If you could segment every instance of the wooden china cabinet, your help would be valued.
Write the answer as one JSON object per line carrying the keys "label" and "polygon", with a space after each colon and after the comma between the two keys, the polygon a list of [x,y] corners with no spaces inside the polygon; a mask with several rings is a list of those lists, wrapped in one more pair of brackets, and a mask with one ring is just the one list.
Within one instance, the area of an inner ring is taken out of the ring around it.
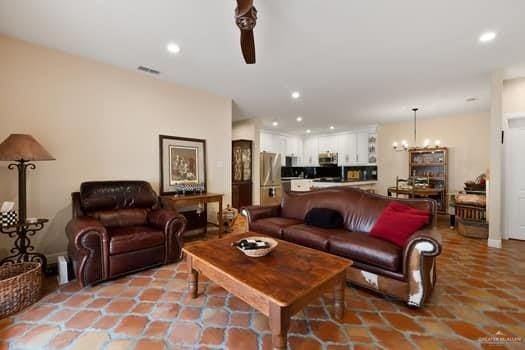
{"label": "wooden china cabinet", "polygon": [[232,207],[239,209],[239,208],[252,204],[252,179],[253,173],[252,169],[253,159],[253,154],[252,141],[248,140],[236,140],[232,142]]}
{"label": "wooden china cabinet", "polygon": [[429,182],[430,187],[441,190],[438,195],[430,196],[438,202],[438,211],[442,213],[446,213],[448,208],[448,149],[445,147],[437,147],[435,148],[416,148],[409,150],[409,173],[411,177],[420,178],[427,178]]}

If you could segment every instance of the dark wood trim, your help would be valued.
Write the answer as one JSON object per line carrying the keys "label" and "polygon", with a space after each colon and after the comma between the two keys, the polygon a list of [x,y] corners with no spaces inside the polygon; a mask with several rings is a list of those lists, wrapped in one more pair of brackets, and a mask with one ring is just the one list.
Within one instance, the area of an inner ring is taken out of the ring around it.
{"label": "dark wood trim", "polygon": [[163,149],[163,140],[167,139],[171,140],[186,141],[195,142],[199,142],[203,144],[203,151],[204,165],[203,174],[205,191],[207,191],[207,165],[206,144],[206,140],[204,139],[191,138],[174,136],[164,135],[159,135],[159,158],[160,176],[159,191],[160,195],[171,195],[176,193],[172,191],[168,192],[164,191],[164,182],[163,159],[164,154]]}

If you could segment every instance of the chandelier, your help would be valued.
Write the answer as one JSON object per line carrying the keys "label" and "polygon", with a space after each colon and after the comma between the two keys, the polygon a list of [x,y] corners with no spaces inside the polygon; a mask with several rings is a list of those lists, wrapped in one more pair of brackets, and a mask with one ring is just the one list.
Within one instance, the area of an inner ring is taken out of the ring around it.
{"label": "chandelier", "polygon": [[[414,108],[412,110],[414,113],[414,115],[413,146],[411,147],[407,141],[408,140],[402,140],[400,144],[397,142],[393,142],[392,146],[394,150],[398,152],[407,151],[411,149],[417,148],[417,114],[418,108]],[[425,139],[423,143],[423,148],[427,148],[431,147],[431,143],[432,143],[430,139]],[[437,149],[440,146],[441,142],[440,140],[435,140],[434,145]]]}

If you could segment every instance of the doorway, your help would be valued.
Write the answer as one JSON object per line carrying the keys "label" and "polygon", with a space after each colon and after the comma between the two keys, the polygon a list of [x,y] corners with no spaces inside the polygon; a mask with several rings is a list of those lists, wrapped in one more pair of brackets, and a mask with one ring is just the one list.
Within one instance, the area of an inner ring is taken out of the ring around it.
{"label": "doorway", "polygon": [[511,239],[525,240],[525,114],[515,115],[507,117],[507,126],[505,134],[504,151],[504,168],[505,222],[505,237]]}

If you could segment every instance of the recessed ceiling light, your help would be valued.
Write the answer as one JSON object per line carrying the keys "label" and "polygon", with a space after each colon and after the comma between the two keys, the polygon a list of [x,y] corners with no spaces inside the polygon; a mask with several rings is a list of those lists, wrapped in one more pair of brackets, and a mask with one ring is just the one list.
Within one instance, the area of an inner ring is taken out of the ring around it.
{"label": "recessed ceiling light", "polygon": [[173,54],[177,54],[180,53],[181,49],[179,45],[175,43],[171,42],[166,45],[166,49],[169,53]]}
{"label": "recessed ceiling light", "polygon": [[275,122],[272,122],[272,125],[275,126],[273,127],[278,126],[278,122],[277,121],[273,121]]}
{"label": "recessed ceiling light", "polygon": [[311,133],[311,131],[312,130],[308,129],[307,128],[306,133]]}
{"label": "recessed ceiling light", "polygon": [[291,97],[294,99],[299,99],[301,96],[300,92],[296,91],[294,91],[293,93],[292,91]]}
{"label": "recessed ceiling light", "polygon": [[471,98],[467,98],[466,101],[467,102],[472,102],[477,101],[477,98],[475,97],[469,97]]}
{"label": "recessed ceiling light", "polygon": [[334,126],[330,126],[330,130],[334,130],[336,128]]}
{"label": "recessed ceiling light", "polygon": [[296,119],[297,122],[302,122],[303,118],[300,116],[299,115]]}
{"label": "recessed ceiling light", "polygon": [[482,33],[479,38],[479,41],[482,43],[487,43],[492,41],[496,38],[497,34],[495,32],[491,31],[487,31],[487,32]]}

